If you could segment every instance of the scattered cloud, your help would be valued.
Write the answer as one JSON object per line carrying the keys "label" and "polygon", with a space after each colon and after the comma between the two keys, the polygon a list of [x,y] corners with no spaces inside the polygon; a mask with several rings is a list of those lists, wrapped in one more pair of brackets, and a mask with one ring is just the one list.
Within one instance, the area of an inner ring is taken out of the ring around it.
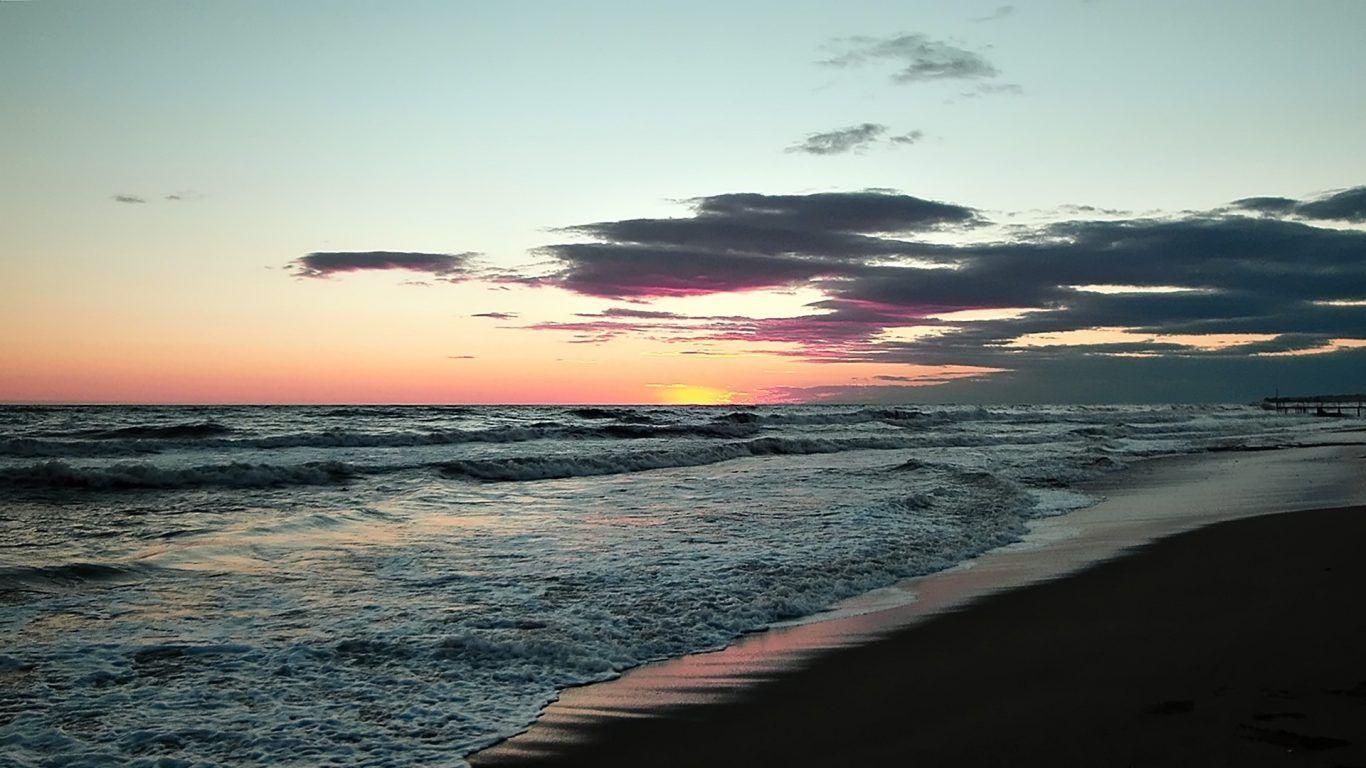
{"label": "scattered cloud", "polygon": [[448,355],[446,359],[457,360],[465,360],[476,359],[475,355]]}
{"label": "scattered cloud", "polygon": [[905,84],[929,81],[991,78],[999,75],[998,69],[980,54],[921,34],[904,33],[885,38],[858,36],[836,39],[830,45],[836,55],[818,62],[826,66],[846,68],[860,67],[872,64],[890,64],[895,68],[890,77],[893,83]]}
{"label": "scattered cloud", "polygon": [[960,95],[965,98],[975,98],[988,95],[1022,95],[1024,91],[1021,85],[1013,83],[980,83],[971,90],[964,92]]}
{"label": "scattered cloud", "polygon": [[801,141],[788,147],[785,151],[791,153],[800,153],[823,156],[852,153],[861,153],[875,146],[903,146],[916,143],[925,137],[921,130],[913,130],[890,136],[885,135],[889,129],[886,125],[871,123],[864,123],[859,125],[823,132],[809,134]]}
{"label": "scattered cloud", "polygon": [[1015,6],[1011,5],[1003,5],[998,7],[993,11],[982,16],[972,18],[973,23],[983,23],[998,20],[1014,14],[1016,10]]}
{"label": "scattered cloud", "polygon": [[1231,204],[1235,208],[1269,215],[1284,216],[1294,216],[1317,220],[1333,220],[1357,223],[1366,222],[1366,186],[1360,186],[1324,195],[1308,202],[1284,197],[1254,197],[1244,198]]}
{"label": "scattered cloud", "polygon": [[664,311],[644,310],[629,308],[610,308],[601,312],[595,313],[578,313],[577,316],[584,317],[650,319],[683,319],[687,316],[672,312]]}
{"label": "scattered cloud", "polygon": [[383,251],[362,252],[314,252],[289,262],[296,277],[311,278],[327,278],[337,274],[361,271],[400,270],[428,273],[449,281],[468,278],[469,263],[476,254],[471,252],[457,254]]}
{"label": "scattered cloud", "polygon": [[510,320],[518,317],[518,313],[510,312],[503,312],[494,311],[490,312],[473,313],[470,317],[485,318],[500,320]]}
{"label": "scattered cloud", "polygon": [[809,232],[825,229],[846,232],[879,233],[921,231],[945,224],[965,224],[975,221],[976,213],[973,208],[904,195],[892,190],[866,190],[859,192],[831,192],[800,195],[769,195],[754,193],[735,193],[714,195],[694,199],[700,218],[721,218],[778,225]]}
{"label": "scattered cloud", "polygon": [[924,137],[923,131],[917,130],[913,130],[900,134],[889,137],[889,141],[894,144],[903,145],[909,145],[919,143]]}
{"label": "scattered cloud", "polygon": [[1282,197],[1250,197],[1235,201],[1230,205],[1232,207],[1259,213],[1272,214],[1289,214],[1294,212],[1299,203],[1294,199]]}
{"label": "scattered cloud", "polygon": [[859,125],[823,132],[810,134],[798,143],[789,147],[786,152],[820,155],[832,155],[864,150],[879,139],[887,130],[887,126],[873,123],[863,123]]}
{"label": "scattered cloud", "polygon": [[1071,214],[1101,215],[1108,216],[1131,216],[1134,212],[1127,210],[1101,207],[1089,205],[1075,204],[1065,204],[1058,207],[1058,210]]}
{"label": "scattered cloud", "polygon": [[[165,195],[160,198],[166,201],[190,201],[202,199],[205,195],[193,190],[179,190]],[[121,193],[110,196],[113,201],[128,204],[145,204],[150,201],[146,196]]]}

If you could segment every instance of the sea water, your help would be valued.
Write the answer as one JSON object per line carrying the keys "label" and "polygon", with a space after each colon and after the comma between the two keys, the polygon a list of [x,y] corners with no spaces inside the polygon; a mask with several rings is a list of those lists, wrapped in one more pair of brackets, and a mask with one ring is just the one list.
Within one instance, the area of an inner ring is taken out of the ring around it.
{"label": "sea water", "polygon": [[951,565],[1019,538],[1028,520],[1089,504],[1076,483],[1145,456],[1295,443],[1339,426],[1332,420],[1274,414],[1244,406],[975,408],[826,406],[722,407],[0,407],[0,765],[461,765],[463,756],[522,729],[565,687],[611,677],[640,663],[722,646],[743,633],[817,612],[836,601]]}

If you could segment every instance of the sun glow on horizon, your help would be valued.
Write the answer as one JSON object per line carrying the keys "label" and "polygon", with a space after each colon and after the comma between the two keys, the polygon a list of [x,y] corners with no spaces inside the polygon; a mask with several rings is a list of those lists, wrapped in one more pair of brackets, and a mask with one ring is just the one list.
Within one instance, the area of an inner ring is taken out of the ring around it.
{"label": "sun glow on horizon", "polygon": [[745,393],[726,390],[721,388],[680,383],[654,384],[647,385],[655,390],[658,403],[664,405],[719,405],[743,402]]}

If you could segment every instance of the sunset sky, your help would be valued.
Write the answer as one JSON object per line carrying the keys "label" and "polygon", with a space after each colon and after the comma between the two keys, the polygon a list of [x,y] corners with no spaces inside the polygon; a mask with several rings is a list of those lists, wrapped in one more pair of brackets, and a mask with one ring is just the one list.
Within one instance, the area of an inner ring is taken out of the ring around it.
{"label": "sunset sky", "polygon": [[1281,392],[1366,390],[1366,4],[1352,0],[1299,2],[794,2],[540,2],[40,2],[0,3],[0,402],[301,402],[1236,401]]}

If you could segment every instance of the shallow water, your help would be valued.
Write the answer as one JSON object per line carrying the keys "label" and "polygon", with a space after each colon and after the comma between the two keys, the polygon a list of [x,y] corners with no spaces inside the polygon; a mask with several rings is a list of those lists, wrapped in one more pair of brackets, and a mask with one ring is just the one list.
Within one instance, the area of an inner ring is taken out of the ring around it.
{"label": "shallow water", "polygon": [[846,597],[947,566],[1019,537],[1027,520],[1089,503],[1071,485],[1139,457],[1233,446],[1290,444],[1339,426],[1333,420],[1278,416],[1245,407],[870,408],[849,406],[754,408],[347,407],[171,408],[0,408],[0,756],[24,766],[61,758],[88,765],[262,764],[459,765],[461,756],[525,726],[558,690],[652,660],[723,645],[741,633],[813,612]]}

